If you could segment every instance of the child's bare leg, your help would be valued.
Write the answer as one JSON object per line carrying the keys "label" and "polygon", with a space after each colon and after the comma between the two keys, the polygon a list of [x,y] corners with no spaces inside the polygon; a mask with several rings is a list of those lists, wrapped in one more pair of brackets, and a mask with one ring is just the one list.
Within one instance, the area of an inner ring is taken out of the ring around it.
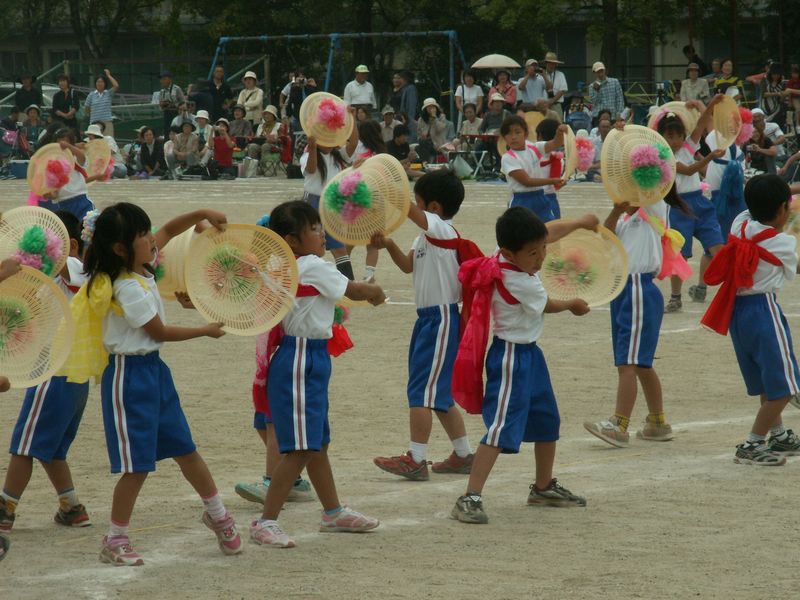
{"label": "child's bare leg", "polygon": [[274,469],[271,481],[266,496],[262,518],[269,520],[276,520],[297,478],[312,458],[313,451],[292,451],[282,456],[281,460]]}
{"label": "child's bare leg", "polygon": [[26,488],[32,475],[33,463],[33,458],[25,456],[11,455],[2,491],[17,499],[19,499]]}
{"label": "child's bare leg", "polygon": [[636,367],[636,374],[641,384],[650,415],[658,415],[664,413],[662,390],[659,377],[653,368]]}
{"label": "child's bare leg", "polygon": [[143,485],[148,475],[148,472],[139,472],[135,473],[126,473],[122,474],[115,487],[112,500],[111,517],[112,522],[117,524],[126,526],[129,522],[137,499]]}
{"label": "child's bare leg", "polygon": [[553,470],[556,451],[556,441],[551,442],[536,442],[534,446],[536,475],[536,486],[539,490],[543,490],[549,487],[553,477]]}
{"label": "child's bare leg", "polygon": [[482,443],[476,451],[467,487],[467,494],[476,494],[480,495],[491,471],[501,451],[499,448],[487,445]]}
{"label": "child's bare leg", "polygon": [[431,435],[432,425],[432,410],[424,407],[412,407],[410,410],[410,438],[412,442],[422,444],[427,444]]}
{"label": "child's bare leg", "polygon": [[627,419],[630,419],[635,403],[637,394],[637,379],[636,375],[637,367],[634,365],[620,365],[618,368],[618,388],[615,412],[616,416],[621,416]]}
{"label": "child's bare leg", "polygon": [[682,287],[683,281],[677,276],[670,276],[671,292],[673,296],[680,296],[682,292]]}
{"label": "child's bare leg", "polygon": [[48,463],[43,461],[39,461],[57,493],[73,488],[74,485],[70,469],[66,460],[54,460]]}
{"label": "child's bare leg", "polygon": [[266,476],[271,477],[274,470],[281,459],[278,443],[273,424],[272,423],[268,423],[264,432],[265,436],[266,452]]}
{"label": "child's bare leg", "polygon": [[464,437],[467,435],[463,418],[458,408],[454,404],[447,412],[435,411],[435,413],[448,436],[451,441]]}
{"label": "child's bare leg", "polygon": [[328,447],[327,444],[320,452],[313,452],[311,457],[306,466],[308,476],[319,498],[324,510],[329,511],[339,508],[340,504],[330,463],[327,451]]}
{"label": "child's bare leg", "polygon": [[789,401],[789,397],[776,400],[766,401],[762,396],[762,403],[758,412],[751,431],[758,436],[766,437],[770,430],[777,422],[781,417],[781,413]]}
{"label": "child's bare leg", "polygon": [[217,493],[217,489],[207,465],[197,451],[174,458],[181,470],[185,478],[200,496],[204,499]]}

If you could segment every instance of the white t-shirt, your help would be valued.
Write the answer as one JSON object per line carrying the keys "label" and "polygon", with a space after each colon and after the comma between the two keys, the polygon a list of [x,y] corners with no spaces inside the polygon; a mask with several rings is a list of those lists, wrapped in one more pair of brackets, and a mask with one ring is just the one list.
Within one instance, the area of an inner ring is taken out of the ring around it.
{"label": "white t-shirt", "polygon": [[281,125],[278,121],[274,123],[269,131],[265,131],[266,123],[262,121],[259,125],[257,131],[257,137],[266,137],[270,135],[278,135]]}
{"label": "white t-shirt", "polygon": [[[722,176],[727,165],[725,164],[719,164],[712,160],[707,167],[705,180],[709,185],[712,191],[720,190]],[[716,135],[713,130],[705,137],[706,143],[711,151],[716,150],[717,146]],[[736,161],[743,159],[743,152],[739,147],[734,145],[735,151]],[[731,152],[729,148],[722,160],[731,160]]]}
{"label": "white t-shirt", "polygon": [[434,239],[448,240],[458,238],[451,220],[443,220],[439,215],[425,211],[429,229],[420,233],[413,243],[413,281],[416,306],[420,308],[456,303],[461,300],[461,285],[458,279],[459,266],[456,251],[438,247],[428,242],[426,235]]}
{"label": "white t-shirt", "polygon": [[[792,235],[780,232],[774,237],[763,241],[757,244],[775,255],[783,263],[780,267],[760,259],[753,277],[753,287],[748,289],[741,288],[737,290],[737,295],[751,295],[778,292],[786,281],[794,279],[798,263],[796,238]],[[745,237],[750,239],[770,227],[752,219],[749,211],[744,211],[737,216],[732,225],[731,234],[741,238],[741,226],[746,220]]]}
{"label": "white t-shirt", "polygon": [[[568,85],[564,73],[556,69],[553,73],[548,73],[548,76],[551,80],[553,87],[552,91],[556,94],[561,91],[566,93],[568,90]],[[564,97],[563,95],[559,102],[563,101]]]}
{"label": "white t-shirt", "polygon": [[299,283],[314,286],[321,294],[316,296],[298,297],[294,306],[281,322],[286,335],[313,339],[328,339],[332,337],[332,328],[335,306],[345,294],[349,281],[334,265],[315,255],[307,255],[297,258]]}
{"label": "white t-shirt", "polygon": [[[700,177],[699,172],[692,175],[683,175],[678,173],[676,177],[676,187],[679,194],[694,192],[700,190]],[[675,155],[676,161],[681,163],[686,166],[692,166],[695,161],[694,156],[700,145],[695,143],[690,136]]]}
{"label": "white t-shirt", "polygon": [[345,86],[344,93],[344,101],[349,105],[370,105],[375,109],[377,105],[373,86],[368,80],[360,84],[357,80],[352,80]]}
{"label": "white t-shirt", "polygon": [[[520,302],[515,305],[509,305],[502,297],[497,289],[494,290],[492,300],[492,315],[494,326],[494,335],[509,342],[521,344],[536,342],[542,333],[544,313],[548,298],[547,294],[538,274],[530,275],[524,272],[519,272],[501,268],[503,282],[508,291]],[[500,263],[508,263],[501,255]]]}
{"label": "white t-shirt", "polygon": [[527,192],[545,189],[542,187],[528,187],[520,183],[510,175],[514,171],[521,170],[528,174],[529,177],[538,178],[541,176],[539,162],[541,161],[534,150],[535,144],[526,140],[526,149],[519,151],[509,150],[502,156],[501,163],[501,170],[506,176],[507,182],[512,192]]}
{"label": "white t-shirt", "polygon": [[164,306],[156,285],[155,278],[151,276],[136,276],[146,283],[146,290],[137,278],[117,279],[113,284],[113,296],[122,308],[124,315],[117,315],[111,310],[105,318],[103,329],[103,340],[106,350],[112,354],[135,355],[144,355],[158,350],[164,343],[155,341],[142,327],[158,315],[166,325]]}
{"label": "white t-shirt", "polygon": [[458,86],[455,96],[463,99],[463,105],[470,103],[477,105],[478,99],[484,97],[483,91],[480,86],[474,84],[471,86],[462,85]]}
{"label": "white t-shirt", "polygon": [[528,79],[526,86],[524,90],[519,87],[517,83],[517,100],[526,103],[534,104],[538,99],[547,99],[547,94],[543,77],[538,73],[535,78],[532,77]]}
{"label": "white t-shirt", "polygon": [[[322,180],[319,164],[315,173],[306,174],[306,166],[308,162],[309,152],[304,152],[300,160],[300,164],[301,170],[304,176],[304,192],[309,193],[320,197],[325,186],[341,169],[334,159],[332,152],[328,153],[321,153],[326,166],[326,180]],[[346,152],[345,147],[341,147],[339,150],[346,163],[350,163],[350,159]]]}
{"label": "white t-shirt", "polygon": [[88,192],[88,187],[84,176],[76,170],[74,168],[70,174],[68,182],[58,190],[55,202],[60,202],[82,195],[86,195]]}
{"label": "white t-shirt", "polygon": [[80,287],[85,284],[88,278],[83,272],[83,264],[78,258],[69,256],[67,259],[66,264],[69,274],[69,281],[66,281],[60,274],[56,277],[55,282],[64,293],[68,300],[72,299]]}
{"label": "white t-shirt", "polygon": [[778,124],[773,122],[765,122],[765,135],[774,143],[777,149],[778,156],[783,156],[785,153],[784,146],[781,144],[775,144],[775,143],[780,137],[784,136],[784,132],[783,132]]}
{"label": "white t-shirt", "polygon": [[109,136],[104,136],[105,141],[108,143],[115,165],[124,165],[125,163],[124,159],[120,151],[117,143],[113,137]]}
{"label": "white t-shirt", "polygon": [[[616,234],[622,243],[628,255],[629,261],[629,270],[630,274],[643,273],[659,273],[663,260],[663,252],[661,238],[654,228],[639,215],[638,211],[632,215],[623,215],[619,220],[616,226]],[[662,200],[654,204],[644,208],[648,215],[660,219],[668,228],[669,224],[669,206]]]}

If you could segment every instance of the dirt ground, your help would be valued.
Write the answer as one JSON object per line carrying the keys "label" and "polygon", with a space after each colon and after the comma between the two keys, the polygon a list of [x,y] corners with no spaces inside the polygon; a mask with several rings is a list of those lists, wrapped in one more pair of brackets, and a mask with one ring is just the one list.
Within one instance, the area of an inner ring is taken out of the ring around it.
{"label": "dirt ground", "polygon": [[[683,313],[665,316],[655,365],[664,385],[667,415],[678,435],[671,443],[633,442],[628,450],[613,449],[586,433],[581,422],[607,417],[612,412],[616,386],[607,306],[582,317],[548,315],[541,344],[547,358],[563,419],[555,473],[567,488],[588,497],[586,509],[544,509],[525,506],[533,469],[532,448],[500,458],[483,494],[489,525],[465,525],[449,519],[449,510],[466,485],[465,476],[432,476],[428,483],[398,480],[374,467],[372,457],[406,451],[408,432],[405,394],[407,345],[415,316],[411,281],[383,255],[376,275],[392,301],[380,308],[354,308],[349,328],[357,348],[335,361],[331,390],[332,462],[342,500],[383,521],[378,531],[361,535],[317,533],[318,503],[288,504],[281,525],[296,538],[298,548],[279,551],[247,543],[242,556],[222,557],[211,534],[199,521],[202,505],[173,462],[163,462],[146,483],[133,516],[131,538],[147,562],[143,568],[113,568],[98,561],[99,542],[106,529],[115,477],[109,474],[97,388],[92,390],[84,421],[70,455],[77,490],[95,526],[67,531],[52,523],[57,501],[42,469],[38,467],[19,507],[10,556],[0,564],[0,598],[32,600],[58,598],[277,598],[290,599],[551,598],[736,599],[794,588],[797,557],[790,551],[800,520],[792,499],[800,479],[800,465],[796,460],[779,469],[750,468],[732,463],[734,446],[745,438],[757,405],[746,395],[729,340],[698,328],[703,306],[686,302]],[[234,495],[234,483],[261,477],[265,454],[252,426],[253,339],[228,336],[216,341],[207,339],[165,346],[162,355],[172,370],[197,444],[244,535],[260,508]],[[226,211],[230,222],[253,222],[279,202],[300,195],[301,181],[259,179],[230,182],[115,182],[90,188],[97,206],[124,199],[142,204],[157,226],[179,212],[207,206]],[[493,248],[493,224],[508,196],[505,185],[467,183],[467,197],[456,222],[462,234],[477,241],[486,251]],[[594,211],[603,220],[611,204],[601,185],[571,183],[560,194],[565,217]],[[6,448],[24,394],[16,389],[1,397],[0,447]],[[779,298],[793,329],[800,336],[800,290],[790,283]],[[1,182],[0,210],[23,204],[27,193],[23,182]],[[435,424],[428,458],[442,459],[451,451],[444,432]],[[200,316],[170,303],[168,319],[177,324],[200,324]],[[465,418],[473,445],[485,433],[479,416]],[[417,231],[407,223],[394,236],[402,246],[409,246]],[[641,398],[632,420],[636,428],[647,413]],[[800,428],[800,418],[790,406],[786,424]],[[356,251],[355,267],[360,273],[363,253]],[[0,458],[0,477],[8,461]]]}

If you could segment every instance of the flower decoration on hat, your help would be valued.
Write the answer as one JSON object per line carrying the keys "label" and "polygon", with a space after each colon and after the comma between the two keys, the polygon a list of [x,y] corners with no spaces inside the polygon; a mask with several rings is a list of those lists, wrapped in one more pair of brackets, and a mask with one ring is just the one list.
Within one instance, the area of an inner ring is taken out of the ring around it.
{"label": "flower decoration on hat", "polygon": [[83,219],[83,226],[81,234],[81,239],[86,243],[91,243],[95,229],[96,221],[100,214],[101,214],[99,210],[94,209],[87,212]]}
{"label": "flower decoration on hat", "polygon": [[575,285],[584,286],[591,285],[596,279],[597,275],[596,271],[592,266],[585,250],[578,248],[571,248],[564,252],[562,256],[554,256],[548,259],[549,264],[548,267],[553,273],[556,280],[562,285]]}
{"label": "flower decoration on hat", "polygon": [[739,113],[742,123],[739,133],[736,138],[735,143],[737,145],[741,145],[751,138],[754,129],[752,112],[748,109],[744,107],[739,107]]}
{"label": "flower decoration on hat", "polygon": [[575,139],[578,157],[577,171],[586,172],[590,168],[594,161],[595,150],[594,143],[587,137],[578,137]]}
{"label": "flower decoration on hat", "polygon": [[330,98],[326,98],[321,101],[317,109],[316,117],[316,121],[326,126],[329,130],[334,131],[344,127],[346,120],[346,107],[343,103],[337,102]]}
{"label": "flower decoration on hat", "polygon": [[13,350],[27,344],[33,335],[32,319],[26,306],[23,302],[16,298],[0,298],[0,351],[8,349]]}
{"label": "flower decoration on hat", "polygon": [[52,159],[47,162],[45,173],[45,186],[50,189],[56,190],[61,188],[68,183],[72,167],[68,160],[61,158],[59,159]]}
{"label": "flower decoration on hat", "polygon": [[645,190],[651,190],[671,180],[673,176],[672,168],[667,161],[671,153],[670,148],[662,144],[651,145],[647,144],[641,144],[633,149],[630,154],[631,174],[637,185]]}
{"label": "flower decoration on hat", "polygon": [[343,222],[350,224],[354,223],[362,214],[372,207],[372,195],[360,171],[353,171],[325,189],[324,196],[326,208],[340,215]]}
{"label": "flower decoration on hat", "polygon": [[39,225],[33,225],[24,232],[14,256],[22,265],[34,268],[49,276],[53,276],[54,267],[63,257],[62,239],[54,232]]}
{"label": "flower decoration on hat", "polygon": [[258,291],[260,276],[256,257],[244,252],[234,244],[224,243],[213,249],[207,258],[205,268],[213,287],[220,295],[241,298],[250,296]]}

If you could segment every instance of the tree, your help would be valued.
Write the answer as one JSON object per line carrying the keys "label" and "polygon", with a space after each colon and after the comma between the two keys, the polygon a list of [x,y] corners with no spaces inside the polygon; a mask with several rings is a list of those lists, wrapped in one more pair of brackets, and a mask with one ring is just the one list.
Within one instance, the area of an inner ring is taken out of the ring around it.
{"label": "tree", "polygon": [[0,13],[4,15],[4,22],[7,28],[4,34],[11,33],[12,24],[15,33],[24,35],[27,54],[27,69],[33,73],[39,73],[42,69],[42,45],[51,27],[51,23],[64,18],[65,12],[65,4],[59,0],[28,0],[21,2],[14,0],[0,0]]}

